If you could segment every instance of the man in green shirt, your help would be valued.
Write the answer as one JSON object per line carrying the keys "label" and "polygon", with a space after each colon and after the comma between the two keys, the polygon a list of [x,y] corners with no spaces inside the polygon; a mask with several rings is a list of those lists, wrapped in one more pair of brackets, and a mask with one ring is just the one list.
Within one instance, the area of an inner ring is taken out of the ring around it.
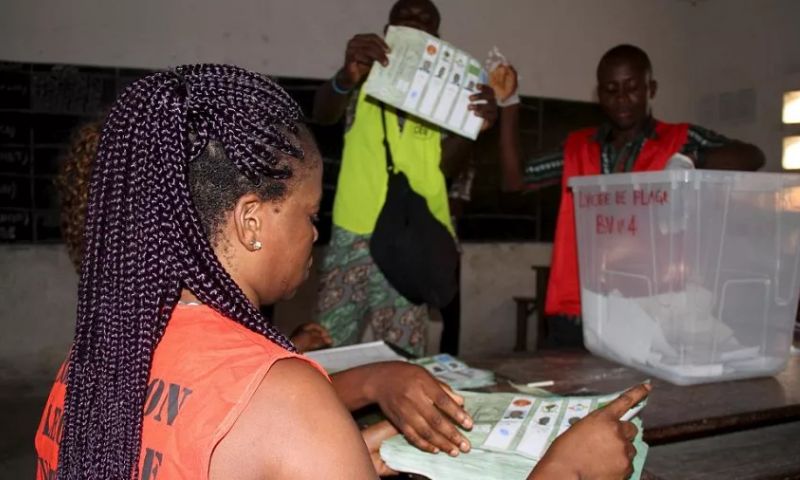
{"label": "man in green shirt", "polygon": [[[331,80],[320,87],[315,97],[314,120],[325,125],[346,118],[345,144],[334,203],[332,235],[321,270],[321,288],[318,306],[319,320],[330,332],[336,346],[376,339],[387,340],[418,355],[425,350],[428,306],[413,304],[399,294],[381,273],[370,255],[369,241],[385,199],[387,178],[383,128],[381,118],[385,107],[386,135],[396,167],[405,173],[412,188],[425,199],[433,216],[452,232],[445,178],[456,174],[463,160],[468,159],[472,142],[457,135],[446,135],[438,128],[422,120],[386,106],[367,96],[360,88],[374,62],[388,64],[388,46],[377,34],[361,34],[353,37],[347,44],[344,64]],[[388,24],[415,28],[437,36],[440,22],[439,12],[430,0],[399,0],[391,9]],[[497,116],[497,107],[491,87],[481,87],[480,93],[473,95],[470,109],[485,119],[484,129],[491,127]]]}

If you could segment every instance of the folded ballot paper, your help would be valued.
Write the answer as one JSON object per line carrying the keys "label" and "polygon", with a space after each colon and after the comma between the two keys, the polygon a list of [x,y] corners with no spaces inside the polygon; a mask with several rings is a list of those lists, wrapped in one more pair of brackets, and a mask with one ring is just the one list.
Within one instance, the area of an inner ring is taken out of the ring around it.
{"label": "folded ballot paper", "polygon": [[479,133],[484,121],[468,109],[470,95],[478,93],[477,84],[487,82],[487,75],[480,62],[465,52],[429,34],[413,28],[390,26],[384,39],[392,51],[388,54],[389,64],[385,67],[375,62],[363,87],[366,94],[396,108],[460,135],[474,140]]}
{"label": "folded ballot paper", "polygon": [[[573,424],[594,410],[602,407],[618,397],[622,392],[607,395],[570,397],[522,395],[514,393],[480,393],[460,391],[465,399],[465,406],[475,422],[472,430],[463,432],[472,444],[472,451],[454,458],[444,454],[435,455],[424,452],[411,445],[400,435],[393,437],[382,443],[380,455],[389,467],[397,471],[419,474],[433,480],[483,480],[487,478],[495,478],[507,480],[525,479],[553,441]],[[648,447],[642,440],[642,425],[640,419],[634,418],[639,431],[634,443],[637,452],[634,462],[634,473],[630,478],[636,480],[640,478]],[[644,407],[645,401],[631,409],[623,418],[629,419],[634,416]]]}

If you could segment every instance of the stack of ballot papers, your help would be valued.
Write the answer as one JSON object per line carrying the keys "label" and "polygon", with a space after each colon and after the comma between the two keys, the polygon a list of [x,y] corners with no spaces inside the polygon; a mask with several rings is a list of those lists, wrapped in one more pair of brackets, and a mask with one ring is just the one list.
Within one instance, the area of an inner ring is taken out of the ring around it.
{"label": "stack of ballot papers", "polygon": [[448,354],[441,354],[412,361],[425,368],[438,379],[447,384],[454,389],[472,389],[495,385],[495,377],[493,372],[486,370],[472,368],[463,362]]}
{"label": "stack of ballot papers", "polygon": [[[380,455],[389,467],[397,471],[422,475],[432,480],[483,480],[487,478],[510,480],[525,479],[554,440],[591,411],[603,407],[619,396],[622,392],[606,395],[571,397],[525,395],[513,393],[480,393],[460,391],[465,399],[465,407],[474,420],[473,429],[463,432],[472,444],[472,451],[454,458],[442,453],[432,454],[419,450],[399,435],[386,440],[380,448]],[[633,420],[639,429],[634,445],[637,451],[634,461],[634,474],[629,478],[636,480],[640,478],[648,447],[642,440],[642,425],[639,417]],[[623,418],[632,418],[645,405],[644,401],[630,410]]]}
{"label": "stack of ballot papers", "polygon": [[[377,341],[368,343],[332,348],[307,352],[306,356],[316,361],[331,375],[351,368],[373,363],[391,361],[410,361],[401,355],[383,341]],[[467,364],[448,354],[441,354],[433,356],[412,360],[412,362],[421,366],[429,371],[434,377],[456,389],[479,388],[495,384],[494,374],[490,371],[471,368]]]}

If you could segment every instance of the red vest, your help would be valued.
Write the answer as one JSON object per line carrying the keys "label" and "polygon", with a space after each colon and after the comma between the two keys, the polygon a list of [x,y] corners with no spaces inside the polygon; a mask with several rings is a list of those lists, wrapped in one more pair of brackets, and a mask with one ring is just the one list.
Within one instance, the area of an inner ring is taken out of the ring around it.
{"label": "red vest", "polygon": [[[180,304],[175,307],[165,332],[154,353],[144,410],[139,475],[140,480],[182,479],[207,479],[212,453],[234,424],[272,366],[281,359],[296,358],[309,362],[325,375],[324,369],[308,358],[285,350],[273,342],[203,305],[189,306]],[[62,426],[62,415],[65,397],[66,369],[63,365],[52,390],[35,438],[37,457],[37,480],[55,479]]]}
{"label": "red vest", "polygon": [[[554,244],[545,310],[547,315],[567,315],[576,316],[581,314],[580,285],[578,266],[573,197],[571,190],[567,188],[568,179],[575,176],[601,175],[601,144],[596,140],[597,128],[588,128],[571,133],[568,137],[564,149],[564,163],[562,181],[562,194]],[[656,121],[654,138],[647,139],[633,165],[632,172],[663,170],[670,157],[679,151],[686,143],[688,131],[688,124],[669,124]]]}

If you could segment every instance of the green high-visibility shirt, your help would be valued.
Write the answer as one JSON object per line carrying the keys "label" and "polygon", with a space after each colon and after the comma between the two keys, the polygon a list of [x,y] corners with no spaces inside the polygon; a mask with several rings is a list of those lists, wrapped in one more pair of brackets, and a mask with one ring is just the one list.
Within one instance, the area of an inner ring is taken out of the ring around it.
{"label": "green high-visibility shirt", "polygon": [[[381,117],[381,107],[377,100],[369,97],[361,90],[357,97],[354,120],[345,135],[344,146],[333,211],[333,224],[357,234],[367,234],[372,233],[386,197],[388,177],[383,139],[384,135]],[[441,156],[441,135],[438,128],[412,116],[406,116],[401,131],[395,108],[386,106],[386,122],[387,136],[396,168],[405,173],[413,190],[425,198],[432,215],[452,232],[445,178],[440,168]]]}

